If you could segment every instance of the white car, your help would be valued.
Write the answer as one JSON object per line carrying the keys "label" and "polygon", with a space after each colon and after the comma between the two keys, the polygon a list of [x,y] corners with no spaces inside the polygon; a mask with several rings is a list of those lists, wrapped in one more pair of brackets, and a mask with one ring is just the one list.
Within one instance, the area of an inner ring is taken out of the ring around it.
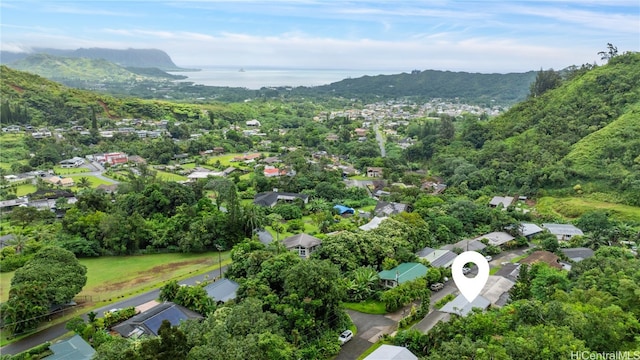
{"label": "white car", "polygon": [[485,255],[485,259],[489,262],[492,261],[492,257],[488,255],[486,257]]}
{"label": "white car", "polygon": [[465,267],[462,268],[462,271],[464,275],[466,275],[470,273],[471,272],[471,268],[465,266]]}
{"label": "white car", "polygon": [[342,346],[353,338],[353,332],[350,330],[346,330],[339,336],[339,340]]}

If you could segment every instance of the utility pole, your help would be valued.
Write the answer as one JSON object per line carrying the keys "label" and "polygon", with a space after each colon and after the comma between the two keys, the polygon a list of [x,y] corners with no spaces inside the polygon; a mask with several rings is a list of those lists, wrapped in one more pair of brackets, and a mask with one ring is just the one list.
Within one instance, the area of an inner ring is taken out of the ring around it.
{"label": "utility pole", "polygon": [[222,273],[221,258],[221,252],[223,249],[221,245],[216,244],[216,247],[218,251],[219,257],[219,273],[220,271],[219,279],[223,278],[222,277]]}

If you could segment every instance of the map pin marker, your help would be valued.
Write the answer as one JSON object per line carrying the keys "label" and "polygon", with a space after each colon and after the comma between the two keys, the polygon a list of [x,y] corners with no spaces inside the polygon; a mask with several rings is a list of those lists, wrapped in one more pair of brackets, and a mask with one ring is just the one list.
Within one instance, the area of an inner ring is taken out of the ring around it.
{"label": "map pin marker", "polygon": [[[452,266],[452,277],[457,287],[464,297],[470,304],[478,296],[484,287],[489,277],[489,264],[485,257],[479,253],[474,251],[467,251],[458,255],[454,260]],[[468,263],[475,263],[478,269],[478,274],[473,278],[469,278],[464,275],[463,270],[464,265]]]}

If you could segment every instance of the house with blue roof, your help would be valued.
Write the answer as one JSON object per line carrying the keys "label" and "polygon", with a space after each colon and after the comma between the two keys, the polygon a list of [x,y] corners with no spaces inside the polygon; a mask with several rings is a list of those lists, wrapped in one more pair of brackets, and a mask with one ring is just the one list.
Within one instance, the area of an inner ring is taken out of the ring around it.
{"label": "house with blue roof", "polygon": [[356,211],[352,208],[342,205],[337,204],[332,208],[337,211],[339,215],[344,215],[348,214],[353,215],[355,212]]}
{"label": "house with blue roof", "polygon": [[164,302],[125,321],[111,328],[125,338],[132,337],[136,338],[144,335],[151,336],[157,336],[161,325],[164,320],[169,321],[172,326],[177,326],[183,321],[194,319],[202,320],[203,316],[184,307],[171,302]]}
{"label": "house with blue roof", "polygon": [[230,300],[235,299],[237,295],[236,292],[239,287],[238,283],[232,280],[225,278],[223,278],[207,285],[204,288],[208,296],[218,302],[224,303]]}
{"label": "house with blue roof", "polygon": [[71,338],[52,344],[49,348],[54,354],[43,358],[47,360],[88,360],[92,359],[96,351],[80,336],[76,334]]}

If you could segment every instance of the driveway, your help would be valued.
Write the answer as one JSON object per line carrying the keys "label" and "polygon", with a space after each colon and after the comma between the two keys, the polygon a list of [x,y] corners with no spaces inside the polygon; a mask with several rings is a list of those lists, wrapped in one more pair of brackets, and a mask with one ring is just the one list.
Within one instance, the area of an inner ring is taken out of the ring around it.
{"label": "driveway", "polygon": [[383,334],[388,334],[396,330],[397,324],[401,317],[402,311],[385,315],[375,315],[362,313],[351,310],[347,310],[348,315],[356,326],[357,332],[353,339],[343,345],[341,350],[335,360],[351,360],[356,359],[377,341],[378,341]]}

